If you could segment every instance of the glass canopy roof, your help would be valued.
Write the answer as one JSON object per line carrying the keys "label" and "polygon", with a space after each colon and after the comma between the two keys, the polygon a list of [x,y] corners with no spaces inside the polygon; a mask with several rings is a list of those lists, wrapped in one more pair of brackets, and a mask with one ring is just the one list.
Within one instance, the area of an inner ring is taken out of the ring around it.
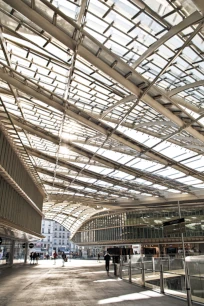
{"label": "glass canopy roof", "polygon": [[[120,203],[128,201],[130,208],[153,201],[166,203],[172,199],[196,199],[204,197],[204,77],[203,16],[193,1],[147,0],[60,0],[56,1],[40,0],[3,0],[0,6],[1,33],[0,66],[0,114],[2,120],[19,149],[23,149],[32,174],[45,193],[44,210],[45,217],[58,221],[74,233],[87,218],[100,210],[121,208]],[[10,119],[10,124],[5,116],[5,111]]]}

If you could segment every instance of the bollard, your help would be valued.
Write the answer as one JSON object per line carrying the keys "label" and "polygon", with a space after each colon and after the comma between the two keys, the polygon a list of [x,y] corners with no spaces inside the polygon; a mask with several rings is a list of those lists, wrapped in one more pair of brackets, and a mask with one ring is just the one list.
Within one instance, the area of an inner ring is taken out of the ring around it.
{"label": "bollard", "polygon": [[152,272],[155,272],[155,259],[156,258],[152,257]]}
{"label": "bollard", "polygon": [[132,280],[132,276],[131,263],[131,259],[129,259],[129,281],[131,284]]}
{"label": "bollard", "polygon": [[142,264],[142,286],[146,287],[145,286],[145,263],[144,262],[140,263]]}
{"label": "bollard", "polygon": [[123,267],[122,257],[120,257],[120,265],[119,272],[119,276],[122,280],[122,265]]}
{"label": "bollard", "polygon": [[164,285],[163,270],[163,264],[161,264],[160,267],[160,293],[164,293]]}
{"label": "bollard", "polygon": [[192,302],[191,291],[190,282],[189,275],[189,271],[187,265],[185,265],[185,273],[186,283],[187,299],[187,304],[188,306],[192,306]]}
{"label": "bollard", "polygon": [[170,272],[170,264],[171,260],[169,255],[168,260],[168,269]]}
{"label": "bollard", "polygon": [[114,263],[114,275],[117,276],[117,263]]}
{"label": "bollard", "polygon": [[182,258],[182,267],[185,271],[185,258]]}

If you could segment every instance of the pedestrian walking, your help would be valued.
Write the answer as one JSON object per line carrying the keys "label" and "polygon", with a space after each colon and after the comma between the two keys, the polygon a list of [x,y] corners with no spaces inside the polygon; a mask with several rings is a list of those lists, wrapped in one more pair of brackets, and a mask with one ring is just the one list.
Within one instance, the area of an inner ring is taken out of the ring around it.
{"label": "pedestrian walking", "polygon": [[109,265],[111,257],[108,252],[107,252],[104,257],[105,263],[105,268],[107,272],[107,275],[109,275]]}
{"label": "pedestrian walking", "polygon": [[32,264],[33,260],[33,252],[31,252],[30,255],[30,264]]}
{"label": "pedestrian walking", "polygon": [[57,256],[56,250],[53,254],[54,262],[54,264],[56,264],[56,260]]}
{"label": "pedestrian walking", "polygon": [[40,257],[40,254],[38,253],[36,253],[36,264],[38,264],[38,261]]}
{"label": "pedestrian walking", "polygon": [[35,251],[33,254],[33,264],[35,264],[36,263],[37,265],[37,253]]}
{"label": "pedestrian walking", "polygon": [[67,261],[66,258],[67,260],[66,255],[63,251],[62,253],[62,267],[64,267],[64,263]]}
{"label": "pedestrian walking", "polygon": [[98,262],[100,262],[100,253],[98,253]]}

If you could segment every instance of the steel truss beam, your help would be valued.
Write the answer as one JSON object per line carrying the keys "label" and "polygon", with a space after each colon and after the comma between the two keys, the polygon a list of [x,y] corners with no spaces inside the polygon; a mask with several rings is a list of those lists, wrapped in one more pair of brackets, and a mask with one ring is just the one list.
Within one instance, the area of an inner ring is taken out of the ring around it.
{"label": "steel truss beam", "polygon": [[[141,124],[133,124],[125,122],[124,121],[121,125],[135,130],[139,130],[148,135],[151,135],[158,138],[163,138],[161,135],[155,132],[151,131],[147,129],[142,129],[142,127],[149,126],[166,126],[177,127],[174,123],[170,121],[166,121],[156,120],[156,121],[140,123]],[[114,144],[108,145],[110,144],[105,144],[104,143],[103,148],[107,149],[112,150],[115,152],[123,153],[129,155],[134,156],[135,154],[134,150],[130,149],[124,145],[123,148],[121,145],[117,146],[114,146]],[[83,141],[79,140],[76,138],[77,139],[72,139],[72,142],[87,144],[92,146],[96,146],[98,147],[96,143],[91,140],[94,138],[89,138]],[[111,117],[105,117],[103,120],[117,124],[119,123],[119,120],[110,118]],[[12,96],[10,92],[3,89],[0,89],[0,93],[3,95],[10,95]],[[34,106],[34,102],[32,100],[28,100],[29,104],[33,106]],[[94,118],[96,118],[100,120],[101,117],[98,115],[94,115]],[[41,106],[40,108],[45,110],[46,112],[47,110],[45,107]],[[91,117],[94,113],[88,112],[86,113],[90,115]],[[151,160],[143,155],[143,159],[146,159]],[[179,145],[184,146],[184,144],[179,144],[178,142],[175,144]],[[20,98],[24,98],[25,99],[23,96],[19,95]],[[57,113],[55,113],[55,115],[60,115]],[[99,133],[98,137],[101,134]],[[74,162],[78,162],[77,160]],[[89,163],[91,164],[91,160]],[[176,142],[171,141],[174,143]],[[52,113],[54,113],[53,110]]]}
{"label": "steel truss beam", "polygon": [[171,97],[179,93],[180,92],[184,91],[188,89],[193,88],[200,86],[203,86],[204,84],[204,80],[199,80],[201,81],[198,81],[184,85],[184,86],[177,87],[174,89],[168,92],[168,96]]}
{"label": "steel truss beam", "polygon": [[[134,169],[128,166],[123,165],[119,163],[95,153],[92,152],[69,141],[62,140],[61,142],[69,147],[73,151],[80,155],[82,155],[104,164],[112,169],[124,172],[137,178],[148,179],[146,180],[150,181],[155,184],[160,184],[169,188],[179,189],[178,190],[190,192],[189,186],[164,177],[153,174],[149,172],[144,172],[138,169]],[[11,115],[12,121],[13,119],[14,124],[25,130],[33,135],[36,135],[41,138],[52,142],[58,145],[60,140],[59,137],[52,134],[44,130],[39,127],[32,124],[13,115]],[[202,174],[194,174],[194,177],[199,178],[203,178]]]}
{"label": "steel truss beam", "polygon": [[202,0],[192,0],[198,9],[201,13],[203,16],[204,14],[204,4]]}
{"label": "steel truss beam", "polygon": [[[182,201],[184,205],[185,204],[189,202],[191,207],[196,203],[196,204],[200,202],[200,203],[203,208],[204,198],[204,191],[202,191],[199,197],[191,195],[181,194],[182,195],[174,194],[170,197],[164,200],[164,199],[145,198],[137,199],[136,201],[128,200],[116,200],[113,202],[110,201],[109,204],[112,205],[123,207],[124,210],[128,208],[135,208],[139,205],[146,206],[147,204],[150,208],[151,205],[153,209],[155,208],[155,204],[157,205],[157,209],[163,209],[170,204],[175,210],[175,205],[180,201]],[[102,207],[105,203],[101,202]]]}
{"label": "steel truss beam", "polygon": [[[49,194],[48,199],[45,203],[44,201],[44,207],[46,207],[46,203],[47,204],[53,203],[53,205],[60,204],[58,205],[63,205],[64,207],[74,205],[80,205],[80,204],[84,205],[83,201],[87,202],[87,198],[82,199],[84,198],[76,195],[73,199],[73,196],[66,194],[61,194],[53,192],[54,193]],[[89,198],[90,207],[92,205],[99,205],[97,201],[96,202],[94,198]],[[48,212],[50,208],[45,208],[43,209],[47,212]],[[85,205],[87,205],[86,203]]]}
{"label": "steel truss beam", "polygon": [[133,64],[132,66],[134,69],[138,67],[139,64],[152,54],[161,46],[168,40],[182,31],[188,27],[199,22],[199,21],[203,19],[203,16],[197,11],[196,11],[183,20],[178,24],[174,26],[164,35],[149,47]]}
{"label": "steel truss beam", "polygon": [[[175,105],[182,105],[194,111],[199,113],[203,109],[199,108],[198,108],[187,101],[183,99],[174,97],[175,98],[171,99],[168,96],[168,92],[162,89],[157,87],[156,90],[160,92],[163,96],[167,98]],[[33,49],[29,47],[29,48],[17,42],[11,40],[11,42],[16,45],[19,46],[25,50],[30,53],[37,54],[43,58],[48,56],[49,61],[51,62],[55,62],[59,65],[63,67],[67,69],[71,66],[69,64],[58,60],[50,55],[50,52],[47,56],[43,53]],[[163,19],[140,0],[131,0],[138,6],[147,13],[158,21],[163,24],[168,28],[171,28],[171,26],[167,21]],[[109,108],[105,111],[103,112],[102,116],[103,118],[111,111],[116,107],[122,104],[135,99],[135,95],[130,95],[119,101],[114,105]],[[22,39],[23,37],[17,33],[8,28],[4,28],[6,33],[7,32],[11,35],[16,36]],[[7,38],[8,42],[10,39]],[[28,38],[27,41],[29,41]],[[43,51],[46,52],[46,50]]]}
{"label": "steel truss beam", "polygon": [[[66,221],[68,216],[72,217],[76,220],[81,221],[84,221],[80,219],[82,218],[83,220],[85,216],[87,218],[94,214],[98,212],[97,205],[98,207],[97,203],[91,203],[91,207],[86,205],[82,200],[81,202],[82,197],[80,196],[77,197],[78,201],[73,201],[73,196],[71,201],[67,201],[67,197],[69,200],[69,195],[66,195],[66,199],[62,202],[58,201],[57,199],[53,201],[49,201],[48,203],[49,203],[51,207],[45,212],[45,218],[47,214],[48,216],[53,215],[54,220],[57,216],[62,215],[66,216],[67,217],[63,220]],[[54,209],[60,206],[60,208],[57,213],[56,210],[52,210]],[[73,215],[79,211],[81,213],[77,216]],[[69,226],[71,227],[71,222],[69,222]],[[102,211],[103,209],[104,208],[99,209]],[[59,193],[57,197],[58,199],[59,195]]]}
{"label": "steel truss beam", "polygon": [[[136,201],[129,200],[127,201],[122,201],[120,200],[100,203],[103,206],[111,205],[110,206],[113,210],[120,209],[126,211],[127,208],[138,209],[140,210],[140,212],[144,209],[150,209],[154,210],[155,206],[156,206],[156,210],[160,209],[159,210],[171,207],[173,209],[175,209],[175,204],[176,206],[179,199],[181,205],[185,207],[190,205],[191,209],[194,204],[203,206],[204,200],[204,194],[199,198],[195,197],[192,195],[183,195],[185,194],[180,195],[176,195],[171,195],[173,196],[166,199],[159,198],[161,199],[156,198],[144,197],[141,198]],[[50,201],[58,201],[59,195],[54,193],[49,196]],[[61,201],[66,201],[67,199],[67,195],[62,195]],[[73,198],[75,199],[70,200],[70,203],[76,203],[77,198]]]}
{"label": "steel truss beam", "polygon": [[106,199],[108,195],[102,195],[96,192],[87,192],[87,191],[72,187],[66,185],[56,182],[55,181],[53,186],[53,182],[45,180],[42,180],[43,184],[50,186],[54,188],[62,189],[68,192],[70,192],[83,195],[84,196],[93,197],[97,200]]}
{"label": "steel truss beam", "polygon": [[[112,151],[119,153],[125,154],[131,156],[135,156],[135,152],[127,147],[122,147],[121,145],[107,144],[108,145],[104,145],[103,148],[104,149]],[[97,165],[95,161],[87,160],[85,161],[77,156],[70,156],[68,157],[64,157],[65,160],[71,162],[85,164],[85,163],[88,165],[96,165],[99,167],[107,168],[106,167],[105,165],[100,165],[98,162]],[[72,142],[78,144],[89,145],[93,147],[97,147],[98,149],[97,141],[92,141],[92,139],[88,139],[80,140],[77,138],[76,139],[72,138]],[[18,132],[24,131],[22,129],[18,128],[17,129]],[[149,158],[145,157],[143,157],[143,159],[147,160],[151,160]],[[82,158],[84,158],[83,155]],[[1,121],[1,116],[0,119]]]}
{"label": "steel truss beam", "polygon": [[[49,20],[45,18],[35,11],[35,7],[31,8],[22,1],[3,0],[9,5],[14,8],[36,24],[52,36],[58,40],[66,46],[72,50],[75,50],[76,42],[64,32],[56,26],[52,24]],[[90,63],[108,75],[130,91],[138,97],[140,95],[141,91],[135,84],[131,82],[123,76],[120,72],[116,70],[117,66],[113,68],[107,64],[84,46],[80,45],[78,49],[78,54],[85,59]],[[184,122],[170,111],[163,106],[157,101],[150,96],[151,95],[146,94],[141,100],[146,103],[154,109],[171,120],[180,127],[184,128],[187,131],[196,138],[197,138],[204,142],[204,136],[202,135],[190,126],[185,128]],[[89,34],[83,30],[82,32],[84,35],[105,52],[109,54],[114,60],[122,65],[126,71],[130,71],[138,78],[142,78],[135,71],[109,50],[101,44]],[[49,2],[45,0],[41,1],[50,8],[57,14],[63,18],[69,23],[76,29],[79,29],[79,26]]]}
{"label": "steel truss beam", "polygon": [[[114,130],[113,128],[94,117],[88,114],[84,111],[78,108],[67,101],[64,100],[51,92],[49,92],[42,87],[35,83],[24,77],[23,78],[24,84],[21,79],[16,79],[20,76],[16,72],[9,67],[6,67],[10,70],[10,74],[4,69],[0,69],[0,77],[20,90],[24,92],[30,96],[34,97],[39,100],[44,102],[48,105],[62,112],[62,114],[65,109],[66,114],[70,117],[96,131],[107,136]],[[112,134],[111,138],[122,143],[127,146],[139,152],[149,150],[149,148],[142,144],[134,140],[120,132],[116,131]],[[160,163],[168,166],[168,161],[172,166],[175,162],[174,161],[157,152],[150,149],[150,151],[145,154],[151,158],[158,161]],[[12,72],[16,73],[16,78],[10,76]],[[63,103],[67,103],[69,108],[64,108]],[[29,83],[35,87],[28,86]],[[177,168],[179,166],[175,165],[173,166]]]}
{"label": "steel truss beam", "polygon": [[132,101],[136,99],[136,96],[134,95],[130,95],[122,99],[117,102],[112,106],[110,107],[102,113],[101,117],[102,119],[109,113],[118,106],[122,104],[124,104]]}
{"label": "steel truss beam", "polygon": [[[196,113],[200,113],[200,112],[204,111],[204,108],[200,108],[184,99],[178,96],[173,96],[175,97],[169,96],[170,90],[169,92],[164,90],[160,88],[157,88],[158,93],[159,93],[168,101],[179,108],[181,110],[180,105],[185,107],[190,110],[191,110]],[[189,115],[188,113],[185,114]],[[201,123],[200,125],[202,126]],[[182,109],[183,111],[183,108]]]}
{"label": "steel truss beam", "polygon": [[[138,124],[133,124],[125,122],[124,122],[120,125],[134,130],[137,130],[145,134],[162,139],[165,137],[160,134],[157,133],[159,132],[151,131],[148,129],[142,128],[146,126],[158,125],[169,126],[176,127],[176,126],[173,122],[169,121],[160,121],[158,120],[156,121]],[[176,140],[176,139],[171,138],[167,140],[169,142],[188,149],[190,147],[192,151],[194,151],[202,155],[204,152],[201,151],[203,146],[198,144],[197,146],[191,145],[188,144],[190,143],[182,143]],[[128,148],[125,149],[125,144],[123,149],[121,146],[114,147],[112,144],[111,146],[104,144],[103,148],[113,150],[116,152],[122,153],[133,156],[136,154],[134,152],[131,148],[128,152]],[[80,141],[76,139],[77,140],[73,140],[73,142],[87,144],[92,146],[96,146],[98,147],[96,143],[88,140],[82,141]],[[111,118],[106,116],[102,119],[106,121],[117,124],[119,123],[119,120]],[[197,113],[202,113],[204,110],[203,108],[198,108],[194,105],[190,105],[192,106],[190,109]],[[0,93],[3,95],[11,95],[11,92],[3,89],[0,89]],[[177,101],[178,99],[178,104],[180,104],[184,106],[186,106],[185,102],[181,99],[180,98],[176,98]],[[96,115],[93,117],[100,119],[100,115]],[[150,160],[151,159],[144,156],[141,158]],[[93,113],[86,112],[91,116],[93,115]],[[28,102],[33,104],[33,102],[29,100],[30,101]],[[19,95],[19,98],[23,98],[23,97]],[[41,107],[41,108],[46,110],[46,108]],[[71,161],[70,157],[68,160]],[[75,162],[78,163],[77,159]],[[91,161],[88,163],[91,164]],[[195,137],[194,140],[196,140]],[[199,150],[196,149],[201,149]]]}
{"label": "steel truss beam", "polygon": [[141,0],[129,0],[130,2],[134,4],[138,7],[140,8],[141,12],[144,11],[150,16],[163,26],[167,28],[169,30],[171,27],[171,25],[157,13],[153,10],[145,3]]}
{"label": "steel truss beam", "polygon": [[[160,192],[157,189],[152,187],[148,187],[143,185],[131,182],[117,179],[110,177],[106,176],[108,175],[99,174],[93,171],[87,169],[83,169],[83,168],[73,164],[69,163],[63,159],[58,158],[58,165],[67,169],[69,169],[75,172],[79,173],[83,170],[83,174],[89,177],[106,182],[113,185],[120,186],[127,189],[148,193],[160,196]],[[34,149],[27,147],[26,148],[30,155],[43,159],[51,163],[55,164],[56,162],[56,158],[46,154]]]}
{"label": "steel truss beam", "polygon": [[[197,33],[201,30],[203,26],[203,22],[200,22],[196,29],[193,32],[185,42],[178,50],[175,54],[167,63],[157,75],[145,89],[141,94],[139,98],[136,99],[136,101],[131,108],[131,109],[128,113],[128,115],[133,108],[135,107],[145,94],[147,94],[156,82],[161,76],[175,60],[181,53],[184,48],[189,45],[189,44]],[[175,132],[170,135],[166,137],[159,143],[160,144],[164,141],[169,139],[177,134],[181,133],[180,132],[188,127],[192,126],[195,121],[194,119],[192,122],[192,123],[187,124],[182,127]],[[156,147],[159,144],[155,144],[152,148]],[[196,122],[198,121],[197,119]]]}
{"label": "steel truss beam", "polygon": [[[6,81],[27,94],[40,100],[62,112],[65,110],[67,115],[87,126],[103,134],[108,136],[112,132],[111,138],[141,153],[141,155],[143,151],[149,157],[153,159],[166,166],[169,166],[188,175],[191,175],[195,177],[200,179],[204,179],[200,173],[165,156],[127,136],[118,131],[114,131],[114,129],[96,118],[89,115],[85,112],[77,108],[77,107],[66,101],[68,108],[66,108],[62,105],[63,99],[44,89],[44,88],[24,77],[23,78],[24,83],[22,83],[22,76],[17,73],[9,67],[3,65],[5,69],[0,68],[0,77]],[[16,78],[12,77],[11,72],[15,73]],[[90,157],[90,153],[88,156],[86,154],[85,156]],[[32,85],[28,86],[29,82]],[[46,95],[49,92],[50,96]],[[20,80],[16,77],[21,78]],[[10,73],[6,71],[10,71]]]}
{"label": "steel truss beam", "polygon": [[[90,188],[95,190],[99,192],[101,191],[102,192],[110,194],[111,192],[111,195],[117,195],[124,196],[132,198],[137,198],[137,195],[135,194],[129,193],[124,190],[123,191],[114,189],[112,188],[108,188],[101,186],[98,185],[94,183],[87,183],[78,179],[75,179],[73,183],[75,185],[79,185],[85,188]],[[69,183],[72,183],[73,179],[65,175],[61,174],[58,171],[55,176],[56,178]],[[49,176],[54,177],[54,172],[40,167],[35,167],[37,171],[44,174]]]}
{"label": "steel truss beam", "polygon": [[78,17],[77,24],[80,26],[83,22],[84,15],[86,12],[86,8],[88,0],[81,0],[81,6],[80,11]]}
{"label": "steel truss beam", "polygon": [[[165,136],[163,136],[159,133],[152,130],[147,129],[144,127],[153,126],[165,126],[176,127],[176,126],[173,122],[169,121],[163,121],[157,120],[155,121],[138,124],[133,124],[126,122],[124,122],[120,125],[129,128],[133,130],[137,130],[145,134],[161,139],[165,138]],[[176,140],[180,138],[180,136],[176,136],[176,138],[177,139],[173,138],[168,139],[168,142],[175,144],[181,147],[189,149],[189,143],[178,142],[180,141]],[[134,155],[134,151],[128,152],[126,149],[122,150],[122,148],[113,147],[111,150],[129,155]],[[204,144],[203,144],[198,140],[193,137],[191,137],[191,140],[198,143],[197,147],[192,145],[191,148],[195,148],[200,149],[204,148]],[[108,117],[106,117],[102,120],[113,123],[118,124],[119,120]],[[194,151],[199,154],[203,155],[204,153],[204,152],[192,149],[192,151]],[[201,113],[204,109],[200,108],[201,109],[196,108]],[[188,140],[190,137],[184,137],[186,138],[181,138],[184,140]],[[73,142],[80,143],[87,143],[85,142],[80,142],[77,140]],[[95,144],[90,142],[89,144],[92,146],[95,146]],[[96,118],[100,118],[100,116],[95,116]],[[145,159],[144,155],[142,158]],[[104,148],[109,149],[105,147],[104,145]],[[89,114],[92,115],[92,113]]]}

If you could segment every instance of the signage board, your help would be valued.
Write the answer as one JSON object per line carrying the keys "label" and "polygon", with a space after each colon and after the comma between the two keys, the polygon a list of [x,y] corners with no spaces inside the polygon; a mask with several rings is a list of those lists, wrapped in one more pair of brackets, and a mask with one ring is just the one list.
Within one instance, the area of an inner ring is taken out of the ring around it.
{"label": "signage board", "polygon": [[178,218],[180,219],[176,219],[163,222],[163,231],[164,237],[167,237],[171,235],[179,233],[180,234],[185,232],[185,219],[183,218]]}
{"label": "signage board", "polygon": [[163,227],[177,224],[185,222],[185,219],[183,218],[178,218],[180,219],[176,219],[168,221],[163,222]]}
{"label": "signage board", "polygon": [[33,248],[34,246],[34,244],[33,243],[29,243],[29,248]]}
{"label": "signage board", "polygon": [[22,248],[25,248],[26,247],[26,243],[23,243],[22,246]]}

